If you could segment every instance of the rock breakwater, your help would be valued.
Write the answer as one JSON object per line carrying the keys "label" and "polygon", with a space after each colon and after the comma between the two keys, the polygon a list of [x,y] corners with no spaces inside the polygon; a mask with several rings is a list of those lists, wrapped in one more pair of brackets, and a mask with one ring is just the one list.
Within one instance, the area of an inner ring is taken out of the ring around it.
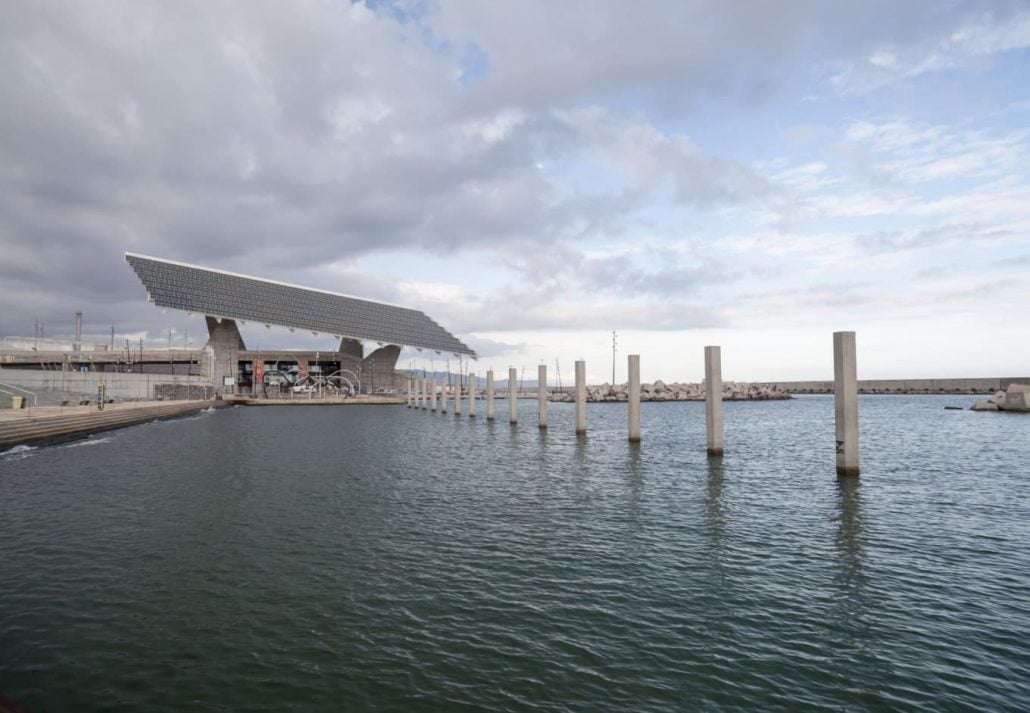
{"label": "rock breakwater", "polygon": [[[641,401],[703,401],[705,397],[704,385],[696,383],[667,383],[660,380],[651,383],[641,384]],[[763,400],[784,400],[793,398],[789,392],[780,390],[774,386],[741,382],[723,382],[723,400],[730,401]],[[587,386],[587,402],[622,402],[628,400],[628,384],[603,384],[596,386]],[[574,394],[572,390],[554,393],[550,397],[550,401],[569,402],[574,401]]]}

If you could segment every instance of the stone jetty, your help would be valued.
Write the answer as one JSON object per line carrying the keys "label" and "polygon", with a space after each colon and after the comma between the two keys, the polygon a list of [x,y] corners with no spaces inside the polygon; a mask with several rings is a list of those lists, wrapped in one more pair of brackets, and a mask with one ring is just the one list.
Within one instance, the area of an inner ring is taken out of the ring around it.
{"label": "stone jetty", "polygon": [[[641,384],[641,401],[703,401],[705,397],[704,385],[696,383],[667,383],[660,380],[651,383]],[[722,391],[724,401],[771,400],[784,400],[793,398],[789,392],[780,390],[774,386],[741,382],[724,381]],[[591,402],[627,402],[629,395],[629,384],[612,385],[607,383],[597,386],[586,386],[586,401]],[[574,402],[574,393],[556,392],[551,395],[549,400],[557,402]]]}

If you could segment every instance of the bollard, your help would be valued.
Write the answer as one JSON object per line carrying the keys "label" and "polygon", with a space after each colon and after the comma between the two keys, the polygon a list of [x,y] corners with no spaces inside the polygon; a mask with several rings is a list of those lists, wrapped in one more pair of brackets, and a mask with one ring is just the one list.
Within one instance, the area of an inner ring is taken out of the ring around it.
{"label": "bollard", "polygon": [[857,476],[859,472],[858,394],[857,385],[857,365],[855,332],[835,332],[833,336],[836,449],[836,468],[839,476]]}
{"label": "bollard", "polygon": [[516,424],[518,420],[517,409],[517,370],[513,367],[509,368],[508,381],[509,420],[511,424]]}
{"label": "bollard", "polygon": [[462,400],[462,390],[461,375],[459,371],[456,380],[455,385],[454,412],[455,416],[460,416],[462,412],[462,408],[461,404]]}
{"label": "bollard", "polygon": [[487,371],[487,393],[486,397],[487,405],[487,421],[494,421],[494,382],[493,369]]}
{"label": "bollard", "polygon": [[437,410],[437,382],[435,378],[429,381],[431,410],[434,414]]}
{"label": "bollard", "polygon": [[585,368],[585,361],[580,360],[575,362],[575,393],[576,415],[576,435],[584,435],[586,432],[586,415],[585,411],[586,399]]}
{"label": "bollard", "polygon": [[640,410],[640,397],[641,393],[640,382],[640,368],[639,355],[628,355],[628,366],[629,388],[628,400],[629,410],[629,442],[641,442]]}
{"label": "bollard", "polygon": [[540,429],[547,429],[547,369],[545,364],[538,365],[538,392],[537,396],[538,406],[538,423]]}
{"label": "bollard", "polygon": [[711,457],[718,457],[724,454],[723,426],[722,380],[721,371],[721,348],[717,346],[706,346],[704,351],[705,359],[705,394],[706,416],[706,434],[707,454]]}
{"label": "bollard", "polygon": [[476,378],[475,374],[470,373],[468,377],[468,414],[469,418],[475,418],[476,396],[476,389],[475,382]]}

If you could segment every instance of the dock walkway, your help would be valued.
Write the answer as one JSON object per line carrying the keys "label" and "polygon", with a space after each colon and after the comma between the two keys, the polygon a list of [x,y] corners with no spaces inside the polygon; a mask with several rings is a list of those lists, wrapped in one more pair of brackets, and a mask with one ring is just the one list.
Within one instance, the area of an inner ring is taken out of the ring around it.
{"label": "dock walkway", "polygon": [[107,404],[102,412],[92,406],[48,406],[13,410],[7,409],[0,411],[0,450],[18,446],[64,440],[154,420],[178,416],[224,404],[211,400],[192,400],[165,402],[150,401]]}

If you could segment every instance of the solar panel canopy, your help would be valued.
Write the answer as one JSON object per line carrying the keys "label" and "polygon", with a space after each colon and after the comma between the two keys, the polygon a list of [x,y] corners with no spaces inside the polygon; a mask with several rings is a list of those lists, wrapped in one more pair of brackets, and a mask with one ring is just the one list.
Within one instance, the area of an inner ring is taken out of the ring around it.
{"label": "solar panel canopy", "polygon": [[147,289],[149,300],[159,307],[215,317],[254,322],[389,344],[474,356],[473,351],[421,311],[224,271],[130,253],[125,253],[125,259]]}

